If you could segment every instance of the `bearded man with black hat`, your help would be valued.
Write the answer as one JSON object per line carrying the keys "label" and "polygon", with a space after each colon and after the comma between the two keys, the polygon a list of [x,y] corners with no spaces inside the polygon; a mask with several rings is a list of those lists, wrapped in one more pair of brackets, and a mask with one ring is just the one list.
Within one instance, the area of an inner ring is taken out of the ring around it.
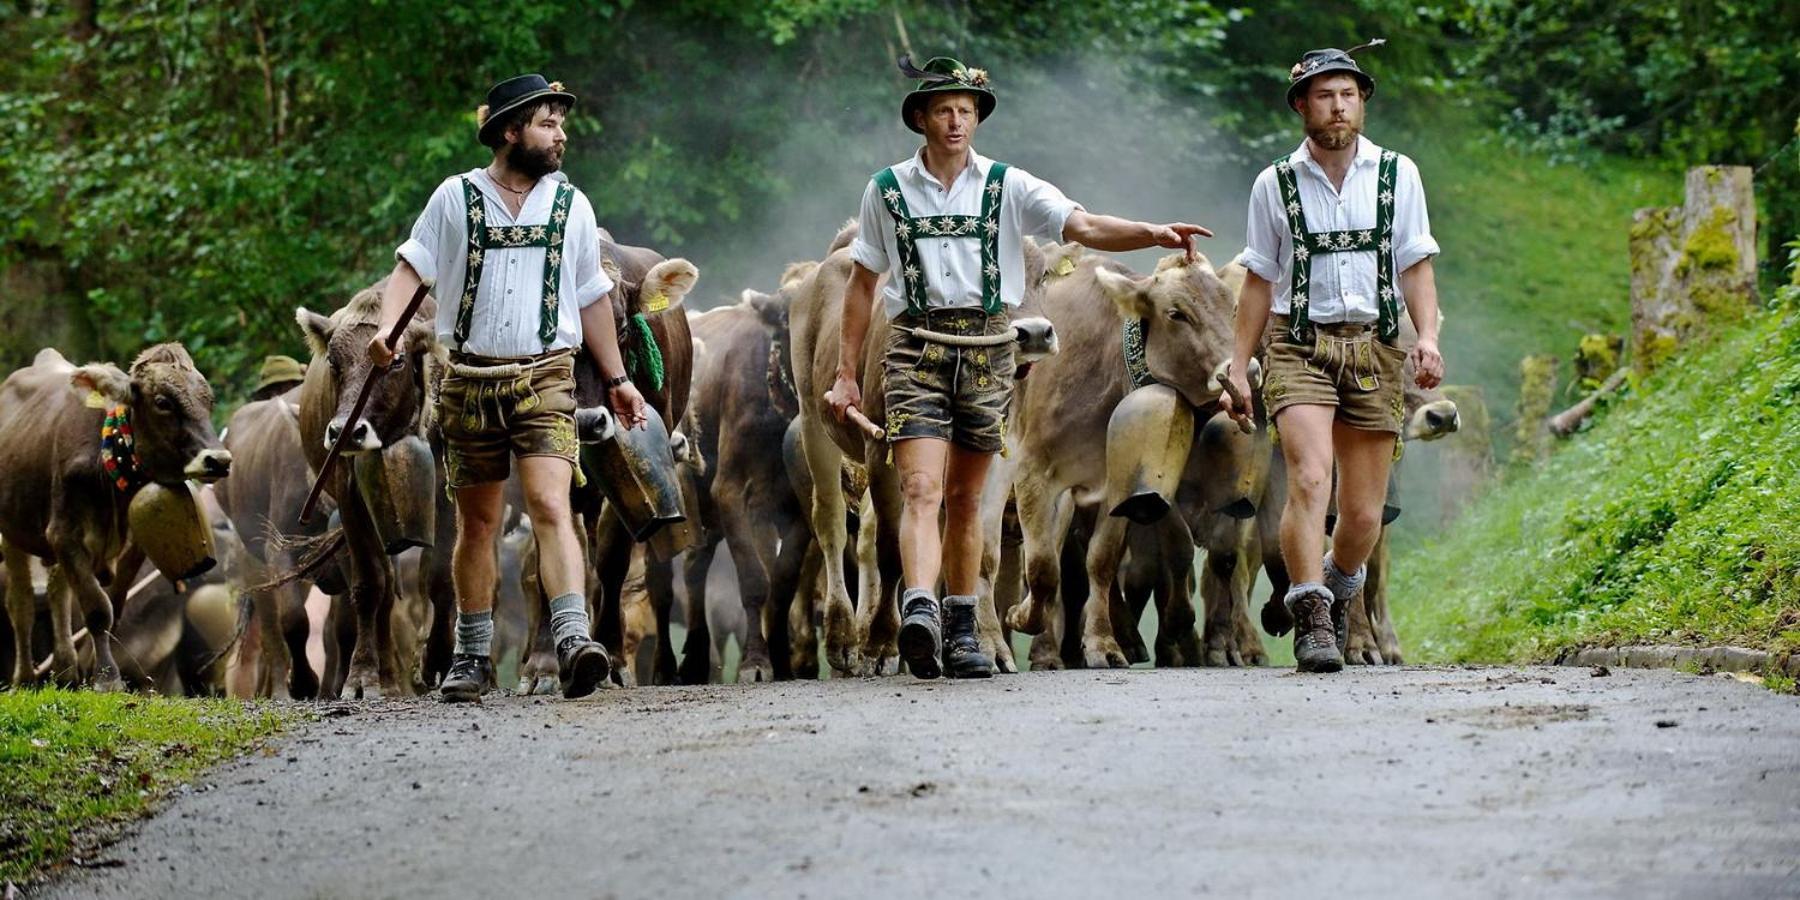
{"label": "bearded man with black hat", "polygon": [[540,578],[548,596],[563,695],[572,698],[591,693],[611,669],[603,647],[591,639],[584,591],[584,559],[568,500],[578,449],[574,420],[574,354],[585,344],[607,384],[609,405],[627,428],[644,422],[644,400],[625,375],[610,304],[601,302],[615,286],[601,266],[598,224],[588,199],[559,171],[566,144],[563,122],[576,99],[559,84],[530,73],[495,84],[477,113],[479,141],[493,150],[491,163],[442,181],[400,248],[383,297],[383,322],[367,350],[374,365],[387,366],[394,357],[383,342],[420,284],[438,287],[437,337],[449,349],[451,366],[440,387],[438,403],[447,475],[458,515],[453,570],[458,612],[453,662],[439,690],[445,701],[474,701],[495,685],[491,649],[497,571],[495,549],[502,512],[502,487],[516,456],[539,551]]}
{"label": "bearded man with black hat", "polygon": [[[862,401],[858,377],[879,276],[892,270],[881,296],[893,327],[883,352],[886,431],[904,495],[899,537],[904,583],[899,651],[916,677],[988,677],[994,662],[980,651],[975,629],[976,588],[982,543],[978,514],[983,486],[993,455],[1001,450],[1015,372],[1013,344],[973,347],[933,341],[926,335],[987,336],[1011,334],[1005,307],[1018,305],[1025,294],[1023,240],[1074,241],[1104,251],[1127,251],[1157,246],[1194,251],[1190,241],[1211,231],[1187,223],[1154,224],[1089,213],[1054,186],[1021,169],[980,156],[972,148],[973,135],[997,106],[986,72],[940,56],[919,69],[903,58],[900,70],[919,84],[902,102],[902,123],[925,139],[918,153],[873,175],[862,197],[859,234],[850,247],[854,263],[844,299],[840,363],[828,400],[841,420]],[[935,594],[941,573],[946,591],[941,609]]]}
{"label": "bearded man with black hat", "polygon": [[[1245,373],[1256,350],[1265,346],[1263,400],[1277,431],[1287,469],[1288,496],[1280,524],[1280,546],[1293,584],[1283,601],[1295,622],[1295,654],[1300,671],[1335,672],[1342,668],[1349,603],[1363,587],[1367,560],[1379,536],[1390,468],[1404,420],[1402,370],[1410,355],[1419,387],[1438,386],[1445,368],[1438,348],[1439,318],[1432,259],[1440,250],[1430,230],[1422,184],[1413,161],[1362,136],[1365,106],[1376,85],[1351,56],[1358,48],[1309,51],[1290,71],[1286,103],[1302,117],[1306,138],[1300,146],[1261,172],[1250,195],[1246,248],[1239,258],[1248,270],[1236,317],[1234,354],[1229,375],[1239,396],[1249,396]],[[1335,462],[1337,515],[1329,555],[1322,549]],[[1404,303],[1419,337],[1410,351],[1400,346],[1399,304]],[[1232,415],[1249,416],[1225,392],[1220,403]]]}

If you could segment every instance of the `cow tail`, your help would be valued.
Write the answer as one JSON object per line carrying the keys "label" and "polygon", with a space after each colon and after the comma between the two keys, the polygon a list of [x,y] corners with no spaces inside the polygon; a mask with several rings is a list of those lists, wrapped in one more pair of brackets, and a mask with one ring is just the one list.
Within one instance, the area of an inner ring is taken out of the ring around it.
{"label": "cow tail", "polygon": [[320,566],[332,559],[346,544],[343,527],[338,525],[317,536],[271,535],[271,545],[278,550],[292,553],[296,561],[291,569],[274,574],[269,580],[251,587],[249,591],[256,592],[272,590],[305,578]]}

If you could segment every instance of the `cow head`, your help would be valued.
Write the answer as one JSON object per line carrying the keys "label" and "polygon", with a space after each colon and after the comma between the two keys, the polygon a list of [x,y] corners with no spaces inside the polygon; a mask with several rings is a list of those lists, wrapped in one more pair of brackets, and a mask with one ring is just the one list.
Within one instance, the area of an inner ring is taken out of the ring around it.
{"label": "cow head", "polygon": [[[425,410],[427,375],[440,348],[435,337],[435,304],[428,299],[406,328],[398,354],[397,369],[386,374],[375,387],[345,446],[346,455],[378,450],[420,430],[420,419]],[[323,437],[327,449],[334,444],[343,431],[358,393],[372,372],[366,348],[379,326],[381,297],[386,285],[385,279],[353,296],[350,303],[328,317],[302,307],[296,310],[296,318],[313,353],[313,366],[327,365],[336,392],[335,405]]]}
{"label": "cow head", "polygon": [[209,483],[224,478],[230,471],[231,453],[223,448],[210,420],[214,398],[207,380],[197,371],[188,352],[178,343],[164,343],[145,349],[133,363],[128,374],[109,364],[94,364],[80,367],[71,374],[71,385],[86,396],[98,395],[107,406],[127,406],[137,454],[145,476],[156,483],[174,486],[191,479]]}
{"label": "cow head", "polygon": [[1112,300],[1123,318],[1144,320],[1145,359],[1153,377],[1178,391],[1190,404],[1202,408],[1215,407],[1218,393],[1212,375],[1230,358],[1233,338],[1234,298],[1204,256],[1189,263],[1181,253],[1164,258],[1150,277],[1136,278],[1102,265],[1094,274],[1104,294]]}
{"label": "cow head", "polygon": [[[1456,402],[1446,397],[1441,388],[1421,389],[1415,382],[1415,368],[1409,351],[1402,375],[1403,396],[1407,417],[1403,436],[1404,440],[1434,441],[1458,431],[1460,427],[1460,416]],[[1410,349],[1417,340],[1417,335],[1409,316],[1401,315],[1400,346]]]}

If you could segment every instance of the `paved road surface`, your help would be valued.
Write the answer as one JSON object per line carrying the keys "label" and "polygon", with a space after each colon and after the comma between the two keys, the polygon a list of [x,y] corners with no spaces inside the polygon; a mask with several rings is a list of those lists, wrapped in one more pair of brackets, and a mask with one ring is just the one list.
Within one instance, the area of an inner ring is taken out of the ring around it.
{"label": "paved road surface", "polygon": [[500,697],[474,709],[421,702],[322,706],[330,715],[280,740],[270,753],[223,766],[105,853],[120,866],[72,873],[36,893],[59,897],[826,897],[869,896],[1800,897],[1800,702],[1724,678],[1628,671],[1593,678],[1587,669],[1406,668],[1314,677],[1275,669],[1036,673],[971,683],[876,680],[610,691],[576,703]]}

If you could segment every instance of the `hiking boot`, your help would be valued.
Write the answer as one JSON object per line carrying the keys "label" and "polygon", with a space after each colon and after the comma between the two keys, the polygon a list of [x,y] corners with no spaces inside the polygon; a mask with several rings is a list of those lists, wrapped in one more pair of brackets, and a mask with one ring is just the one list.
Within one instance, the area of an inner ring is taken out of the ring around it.
{"label": "hiking boot", "polygon": [[446,675],[440,685],[440,696],[443,701],[451,703],[479,702],[481,696],[495,689],[495,673],[491,659],[486,655],[456,654]]}
{"label": "hiking boot", "polygon": [[1366,567],[1351,575],[1344,575],[1337,567],[1331,554],[1327,553],[1324,558],[1325,584],[1334,597],[1331,606],[1331,617],[1337,646],[1342,653],[1347,647],[1347,628],[1348,608],[1358,594],[1362,592],[1366,578]]}
{"label": "hiking boot", "polygon": [[1321,586],[1290,594],[1285,601],[1295,621],[1294,652],[1298,671],[1327,673],[1340,671],[1344,663],[1337,637],[1337,623],[1333,614],[1333,607],[1337,605],[1329,591]]}
{"label": "hiking boot", "polygon": [[562,693],[566,699],[578,698],[593,693],[601,681],[609,675],[611,664],[603,645],[582,635],[572,635],[557,643],[558,674]]}
{"label": "hiking boot", "polygon": [[934,679],[942,673],[939,657],[941,642],[940,610],[937,601],[924,591],[908,593],[902,609],[903,621],[898,637],[899,651],[912,673],[920,679]]}
{"label": "hiking boot", "polygon": [[[974,598],[951,598],[945,603],[944,656],[946,674],[952,678],[989,678],[993,673],[993,661],[989,656],[981,652],[976,623],[977,619]],[[962,599],[969,602],[955,602]]]}

